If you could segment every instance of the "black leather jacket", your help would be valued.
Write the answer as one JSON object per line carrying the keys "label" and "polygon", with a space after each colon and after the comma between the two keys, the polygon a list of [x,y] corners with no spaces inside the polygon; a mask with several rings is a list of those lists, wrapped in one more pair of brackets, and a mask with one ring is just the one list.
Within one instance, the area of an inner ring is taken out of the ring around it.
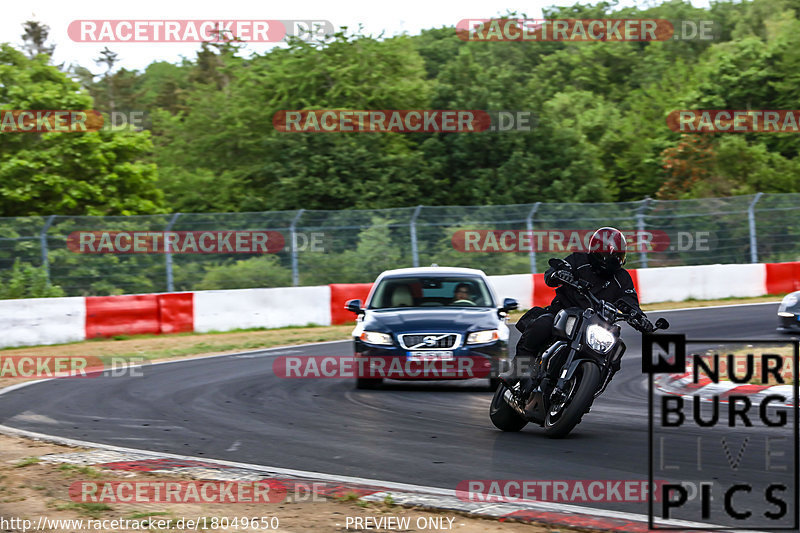
{"label": "black leather jacket", "polygon": [[[591,267],[588,254],[583,252],[575,252],[564,258],[572,267],[572,272],[576,279],[583,279],[591,284],[590,292],[601,299],[613,303],[621,299],[635,309],[640,310],[638,297],[631,277],[627,270],[621,268],[612,275],[602,275],[598,273]],[[556,270],[549,268],[546,272],[544,278],[546,285],[556,288],[556,296],[547,308],[549,312],[555,313],[562,309],[569,307],[575,307],[586,308],[590,306],[589,300],[580,295],[574,288],[567,286],[560,286],[560,281],[552,276]]]}

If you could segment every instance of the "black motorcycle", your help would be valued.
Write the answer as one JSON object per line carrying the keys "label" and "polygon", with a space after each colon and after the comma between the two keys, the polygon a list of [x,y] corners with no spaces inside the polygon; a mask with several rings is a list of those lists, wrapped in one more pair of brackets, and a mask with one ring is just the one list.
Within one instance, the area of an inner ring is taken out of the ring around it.
{"label": "black motorcycle", "polygon": [[[548,437],[556,438],[565,436],[580,422],[583,415],[588,412],[595,398],[603,393],[619,366],[619,362],[626,348],[620,337],[621,328],[615,323],[625,321],[636,327],[642,324],[643,314],[621,300],[614,304],[601,300],[591,293],[587,282],[577,279],[572,283],[566,283],[588,299],[591,305],[588,309],[570,308],[561,310],[555,315],[553,331],[554,340],[543,352],[536,367],[528,370],[533,377],[540,377],[539,385],[523,398],[518,382],[512,390],[502,383],[497,388],[490,407],[490,418],[496,427],[504,431],[519,431],[531,421],[543,427]],[[556,269],[571,268],[564,260],[550,259],[550,266]],[[655,329],[667,329],[670,323],[660,317],[655,324]]]}

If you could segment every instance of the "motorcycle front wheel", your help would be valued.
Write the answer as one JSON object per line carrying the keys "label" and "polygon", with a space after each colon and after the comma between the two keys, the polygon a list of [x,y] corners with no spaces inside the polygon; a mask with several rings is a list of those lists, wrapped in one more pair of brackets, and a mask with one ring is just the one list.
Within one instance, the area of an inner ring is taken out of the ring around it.
{"label": "motorcycle front wheel", "polygon": [[596,364],[586,361],[579,365],[571,379],[567,382],[564,401],[556,405],[552,405],[545,418],[544,429],[547,436],[553,438],[560,438],[565,436],[580,422],[583,415],[591,405],[600,380],[600,371]]}
{"label": "motorcycle front wheel", "polygon": [[490,418],[495,427],[503,431],[512,432],[520,431],[528,422],[515,411],[506,401],[503,396],[507,389],[505,385],[501,382],[496,390],[490,406]]}

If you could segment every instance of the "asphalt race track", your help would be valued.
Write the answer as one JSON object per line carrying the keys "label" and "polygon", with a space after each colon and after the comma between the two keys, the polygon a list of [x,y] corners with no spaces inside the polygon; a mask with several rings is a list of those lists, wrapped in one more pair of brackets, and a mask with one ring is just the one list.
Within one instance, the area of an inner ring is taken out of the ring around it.
{"label": "asphalt race track", "polygon": [[[562,440],[547,440],[539,428],[529,425],[521,433],[502,433],[493,427],[487,414],[491,396],[482,379],[465,382],[390,382],[378,391],[356,391],[352,379],[280,379],[272,374],[272,359],[279,355],[349,355],[350,342],[331,343],[144,367],[144,377],[51,380],[11,392],[0,398],[0,425],[112,445],[257,464],[454,489],[459,482],[470,479],[531,479],[540,480],[603,479],[648,479],[648,414],[646,377],[641,373],[640,339],[633,330],[625,330],[628,347],[622,370],[570,437]],[[791,481],[792,455],[782,458],[789,472],[765,472],[764,443],[755,433],[736,471],[731,469],[721,447],[706,454],[700,471],[695,468],[699,428],[686,428],[668,444],[685,468],[674,472],[682,480],[716,480],[725,485],[740,479],[759,487],[781,476]],[[672,325],[670,332],[685,333],[688,338],[786,338],[775,332],[777,304],[649,313],[651,318],[667,317]],[[733,454],[738,453],[744,436],[758,432],[719,426],[713,429],[712,443],[724,435]],[[647,503],[593,502],[589,506],[646,514]],[[735,501],[750,504],[755,515],[774,508],[759,494],[737,496]],[[797,499],[792,484],[782,496],[788,503]],[[712,522],[734,523],[714,511]],[[699,519],[696,506],[692,515],[674,514],[675,518]],[[778,431],[791,440],[792,424]]]}

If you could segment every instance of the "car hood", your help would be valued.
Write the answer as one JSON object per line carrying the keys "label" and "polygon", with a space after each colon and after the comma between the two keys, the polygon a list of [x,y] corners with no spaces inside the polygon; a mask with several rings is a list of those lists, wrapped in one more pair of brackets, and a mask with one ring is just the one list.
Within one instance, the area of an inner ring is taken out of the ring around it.
{"label": "car hood", "polygon": [[446,309],[435,308],[431,309],[376,310],[368,311],[364,321],[365,329],[389,330],[393,332],[455,332],[471,330],[493,329],[497,328],[500,321],[496,309],[492,308],[468,309],[463,308],[453,309]]}

